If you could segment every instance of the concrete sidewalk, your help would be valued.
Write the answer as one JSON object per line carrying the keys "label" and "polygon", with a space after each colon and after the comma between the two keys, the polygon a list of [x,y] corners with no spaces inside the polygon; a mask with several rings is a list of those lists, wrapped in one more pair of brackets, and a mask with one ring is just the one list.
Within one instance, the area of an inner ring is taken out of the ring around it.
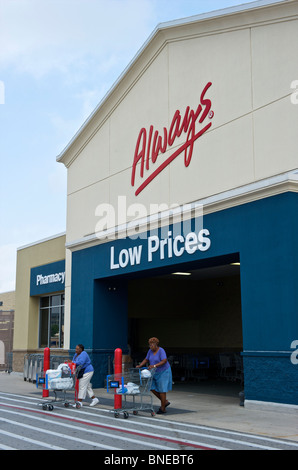
{"label": "concrete sidewalk", "polygon": [[[298,407],[290,407],[278,405],[265,404],[261,406],[250,403],[243,406],[239,406],[239,385],[231,383],[200,382],[192,385],[184,383],[173,385],[173,390],[166,395],[171,403],[165,415],[157,415],[155,419],[163,419],[230,430],[267,436],[277,438],[287,439],[298,442]],[[0,392],[11,393],[38,398],[42,398],[42,390],[41,386],[37,389],[35,384],[25,381],[21,373],[10,373],[0,372]],[[113,397],[103,388],[93,390],[100,401],[97,408],[114,409]],[[158,410],[159,401],[154,397],[154,404]]]}

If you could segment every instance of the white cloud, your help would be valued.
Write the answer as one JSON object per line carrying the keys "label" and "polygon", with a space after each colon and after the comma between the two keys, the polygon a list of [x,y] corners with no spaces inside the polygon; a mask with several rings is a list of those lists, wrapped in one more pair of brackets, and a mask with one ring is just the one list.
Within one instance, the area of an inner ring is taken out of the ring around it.
{"label": "white cloud", "polygon": [[[135,51],[150,32],[151,28],[150,23],[152,16],[154,2],[147,0],[47,0],[2,0],[0,7],[1,22],[0,37],[0,43],[6,45],[1,51],[0,62],[2,66],[13,66],[20,72],[27,72],[36,78],[40,78],[54,70],[65,74],[70,66],[81,68],[85,64],[95,61],[102,68],[105,62],[107,68],[120,57],[123,51],[135,46]],[[111,44],[114,52],[114,57],[110,55]]]}

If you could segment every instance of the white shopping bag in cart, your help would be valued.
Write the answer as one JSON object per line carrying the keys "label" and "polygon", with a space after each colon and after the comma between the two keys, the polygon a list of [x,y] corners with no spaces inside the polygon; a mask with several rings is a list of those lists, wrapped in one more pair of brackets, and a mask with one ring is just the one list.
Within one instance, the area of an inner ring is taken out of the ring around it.
{"label": "white shopping bag in cart", "polygon": [[55,378],[57,379],[52,379],[48,384],[48,388],[54,390],[71,390],[74,386],[72,378]]}
{"label": "white shopping bag in cart", "polygon": [[141,370],[141,377],[143,378],[147,378],[151,377],[151,373],[148,369],[145,369]]}

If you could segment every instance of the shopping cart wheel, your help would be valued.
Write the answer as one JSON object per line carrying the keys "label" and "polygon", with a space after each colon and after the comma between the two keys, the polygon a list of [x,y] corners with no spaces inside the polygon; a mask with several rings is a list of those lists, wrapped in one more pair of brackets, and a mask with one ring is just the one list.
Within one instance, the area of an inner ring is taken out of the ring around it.
{"label": "shopping cart wheel", "polygon": [[119,418],[120,414],[117,412],[115,412],[114,415],[115,418]]}
{"label": "shopping cart wheel", "polygon": [[133,415],[138,415],[138,411],[133,411]]}
{"label": "shopping cart wheel", "polygon": [[48,410],[51,411],[54,409],[53,404],[52,406],[51,404],[47,406]]}
{"label": "shopping cart wheel", "polygon": [[67,402],[65,402],[64,405],[64,407],[68,408],[69,407],[69,403]]}
{"label": "shopping cart wheel", "polygon": [[128,412],[125,412],[123,413],[124,419],[127,419],[129,416]]}
{"label": "shopping cart wheel", "polygon": [[47,405],[45,404],[43,404],[42,407],[43,410],[47,410]]}
{"label": "shopping cart wheel", "polygon": [[151,416],[156,416],[156,415],[155,411],[151,411]]}
{"label": "shopping cart wheel", "polygon": [[76,407],[78,410],[81,406],[79,402],[76,403]]}

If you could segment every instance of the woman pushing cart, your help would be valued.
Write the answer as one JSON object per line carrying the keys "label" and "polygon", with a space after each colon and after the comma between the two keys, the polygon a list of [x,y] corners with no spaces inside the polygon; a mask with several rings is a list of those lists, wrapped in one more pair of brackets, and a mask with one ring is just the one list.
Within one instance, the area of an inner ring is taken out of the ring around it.
{"label": "woman pushing cart", "polygon": [[166,397],[166,393],[172,389],[172,374],[171,367],[167,359],[166,353],[164,349],[159,346],[159,341],[157,337],[153,337],[148,340],[149,346],[149,350],[145,359],[136,367],[139,368],[143,366],[149,362],[148,370],[155,369],[155,373],[152,380],[151,392],[161,401],[161,405],[156,414],[162,414],[166,413],[166,407],[170,405],[170,403]]}
{"label": "woman pushing cart", "polygon": [[75,349],[76,352],[72,360],[76,365],[77,368],[80,367],[79,373],[77,377],[79,381],[78,399],[76,403],[76,408],[80,408],[82,406],[82,402],[86,397],[87,393],[92,400],[90,404],[91,407],[95,406],[100,401],[95,396],[90,382],[92,377],[94,373],[94,369],[89,356],[84,349],[84,345],[78,344]]}

